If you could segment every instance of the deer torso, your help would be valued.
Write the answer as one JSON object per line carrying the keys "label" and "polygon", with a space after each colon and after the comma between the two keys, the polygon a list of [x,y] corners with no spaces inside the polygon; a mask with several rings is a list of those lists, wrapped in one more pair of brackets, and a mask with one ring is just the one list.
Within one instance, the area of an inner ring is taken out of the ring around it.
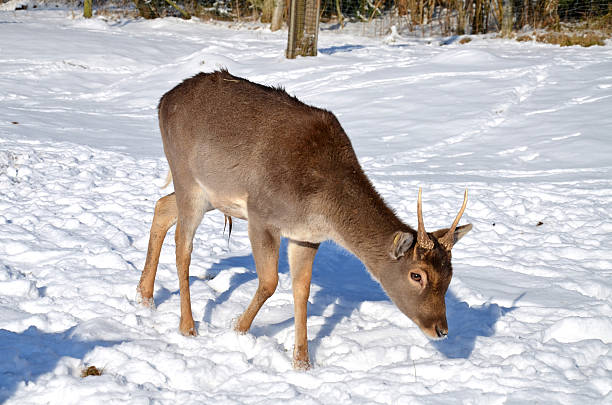
{"label": "deer torso", "polygon": [[[327,239],[343,239],[341,227],[348,208],[354,211],[355,216],[371,215],[389,217],[390,211],[384,204],[363,172],[348,138],[334,115],[327,111],[305,105],[282,90],[266,87],[243,80],[222,71],[211,74],[200,74],[182,83],[162,98],[159,111],[164,147],[175,179],[179,176],[189,175],[201,186],[212,206],[229,216],[246,219],[255,214],[280,230],[282,235],[294,240],[317,243]],[[368,210],[367,204],[379,204],[378,208]]]}

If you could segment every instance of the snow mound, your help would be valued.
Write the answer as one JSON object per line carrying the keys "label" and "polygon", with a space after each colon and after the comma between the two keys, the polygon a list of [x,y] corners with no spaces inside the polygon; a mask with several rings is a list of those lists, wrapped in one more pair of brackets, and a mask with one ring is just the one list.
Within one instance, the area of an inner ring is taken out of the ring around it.
{"label": "snow mound", "polygon": [[472,49],[450,49],[436,55],[430,59],[431,63],[446,65],[461,65],[465,66],[468,65],[472,67],[483,66],[489,66],[500,63],[503,59],[486,50]]}
{"label": "snow mound", "polygon": [[612,343],[612,320],[608,317],[585,318],[579,317],[569,317],[556,322],[544,332],[544,341],[547,342],[554,339],[560,342],[567,343],[579,342],[583,340],[598,339],[606,343]]}

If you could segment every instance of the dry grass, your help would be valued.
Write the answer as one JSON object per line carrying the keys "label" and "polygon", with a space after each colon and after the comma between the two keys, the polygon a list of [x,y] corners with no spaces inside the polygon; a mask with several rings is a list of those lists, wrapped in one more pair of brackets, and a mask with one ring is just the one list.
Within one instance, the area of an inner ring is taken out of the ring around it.
{"label": "dry grass", "polygon": [[610,36],[603,33],[592,31],[586,31],[582,32],[547,32],[536,35],[536,41],[544,43],[553,44],[563,46],[573,46],[578,45],[584,47],[588,47],[596,45],[601,46],[605,46],[605,40]]}
{"label": "dry grass", "polygon": [[611,37],[612,32],[607,32],[603,30],[586,29],[583,25],[573,24],[575,25],[563,25],[560,31],[543,31],[537,32],[535,31],[531,34],[525,34],[515,37],[516,42],[525,42],[534,40],[538,42],[562,46],[580,46],[585,47],[596,46],[604,46],[607,39]]}
{"label": "dry grass", "polygon": [[99,369],[94,366],[89,366],[81,371],[81,377],[84,378],[90,376],[101,376],[103,373],[104,369]]}

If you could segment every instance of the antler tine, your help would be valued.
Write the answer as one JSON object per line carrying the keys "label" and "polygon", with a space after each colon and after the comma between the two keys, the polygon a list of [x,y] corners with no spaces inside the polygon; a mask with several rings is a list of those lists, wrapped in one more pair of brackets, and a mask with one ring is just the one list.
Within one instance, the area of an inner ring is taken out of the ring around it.
{"label": "antler tine", "polygon": [[458,214],[452,224],[450,229],[448,231],[442,238],[438,239],[441,244],[448,250],[451,250],[454,244],[454,233],[459,221],[463,214],[466,208],[468,195],[468,191],[466,187],[464,194],[464,200],[461,208]]}
{"label": "antler tine", "polygon": [[422,215],[422,190],[423,189],[419,188],[417,205],[418,227],[417,242],[419,246],[425,249],[431,249],[434,247],[434,243],[430,239],[425,230],[424,223]]}

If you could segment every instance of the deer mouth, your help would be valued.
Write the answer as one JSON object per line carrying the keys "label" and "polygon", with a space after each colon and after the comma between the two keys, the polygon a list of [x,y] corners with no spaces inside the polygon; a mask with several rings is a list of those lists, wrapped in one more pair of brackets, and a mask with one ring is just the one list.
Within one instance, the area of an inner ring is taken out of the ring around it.
{"label": "deer mouth", "polygon": [[435,329],[436,335],[438,339],[446,339],[448,335],[448,329],[446,328],[441,328],[437,325],[436,324]]}
{"label": "deer mouth", "polygon": [[420,328],[423,332],[429,339],[434,340],[443,340],[447,338],[448,334],[448,329],[444,327],[437,325],[432,326],[434,327],[424,328]]}

